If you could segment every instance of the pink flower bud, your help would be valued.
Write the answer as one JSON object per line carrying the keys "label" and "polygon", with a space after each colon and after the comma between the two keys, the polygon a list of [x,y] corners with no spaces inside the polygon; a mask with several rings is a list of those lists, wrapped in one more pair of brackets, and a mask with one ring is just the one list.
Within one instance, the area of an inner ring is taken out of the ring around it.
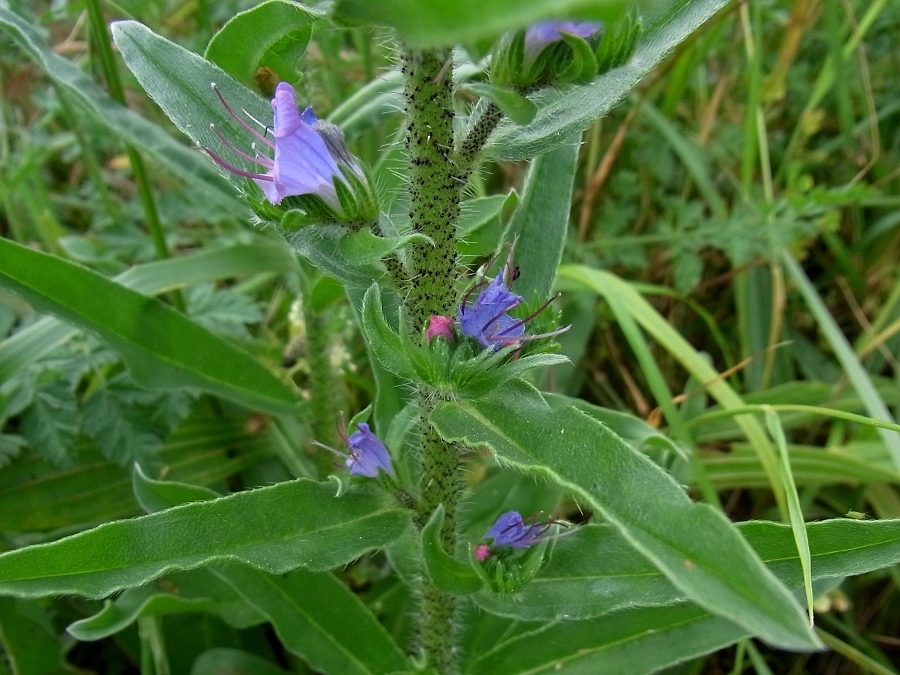
{"label": "pink flower bud", "polygon": [[429,324],[426,330],[426,340],[430,342],[433,337],[442,336],[446,337],[449,341],[454,342],[454,337],[451,328],[453,321],[452,317],[440,316],[431,316],[429,320]]}

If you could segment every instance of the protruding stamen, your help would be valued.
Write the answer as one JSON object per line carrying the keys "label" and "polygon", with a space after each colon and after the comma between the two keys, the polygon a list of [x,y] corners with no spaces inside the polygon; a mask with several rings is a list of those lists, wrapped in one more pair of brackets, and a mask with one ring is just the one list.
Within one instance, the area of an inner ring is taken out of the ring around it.
{"label": "protruding stamen", "polygon": [[234,119],[243,127],[259,140],[274,150],[275,145],[252,127],[235,112],[226,101],[215,83],[212,83],[212,87],[223,106],[233,119]]}
{"label": "protruding stamen", "polygon": [[324,449],[338,456],[346,459],[349,455],[322,443],[312,439],[311,443],[316,446]]}
{"label": "protruding stamen", "polygon": [[215,128],[214,124],[210,124],[210,129],[215,136],[231,151],[241,157],[249,161],[269,169],[274,167],[272,160],[257,153],[255,157],[248,154],[240,150],[229,141]]}
{"label": "protruding stamen", "polygon": [[540,306],[540,307],[527,317],[518,321],[499,333],[500,336],[508,333],[518,327],[523,325],[535,317],[543,311],[554,301],[561,296],[561,293],[557,293]]}
{"label": "protruding stamen", "polygon": [[[517,303],[503,310],[484,324],[481,329],[482,332],[486,332],[488,327],[503,316],[510,310],[516,307],[520,303]],[[516,326],[524,324],[524,320],[507,329],[498,334],[502,335],[510,331]]]}
{"label": "protruding stamen", "polygon": [[483,280],[472,286],[465,294],[462,301],[461,306],[464,311],[467,306],[468,300],[472,293],[489,282],[487,280]]}
{"label": "protruding stamen", "polygon": [[215,153],[208,148],[204,148],[205,151],[218,165],[232,173],[256,180],[271,182],[274,182],[274,178],[264,174],[255,174],[236,168],[225,161]]}

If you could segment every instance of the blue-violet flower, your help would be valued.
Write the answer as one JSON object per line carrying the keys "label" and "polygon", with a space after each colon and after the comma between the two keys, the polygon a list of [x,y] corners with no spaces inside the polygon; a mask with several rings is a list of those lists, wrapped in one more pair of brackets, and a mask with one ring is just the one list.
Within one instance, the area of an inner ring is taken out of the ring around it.
{"label": "blue-violet flower", "polygon": [[380,469],[392,477],[396,477],[391,462],[390,456],[385,446],[381,441],[370,429],[368,424],[360,422],[356,425],[358,430],[346,439],[349,449],[349,453],[344,453],[316,441],[312,443],[344,458],[346,467],[350,470],[350,475],[360,475],[377,479]]}
{"label": "blue-violet flower", "polygon": [[476,339],[483,348],[493,347],[495,351],[507,346],[517,346],[522,342],[556,335],[568,330],[568,326],[551,332],[533,335],[525,335],[525,324],[546,308],[558,295],[553,297],[529,316],[523,319],[515,319],[507,313],[523,302],[523,298],[509,289],[515,276],[511,253],[505,266],[483,291],[478,294],[474,302],[470,303],[469,299],[476,286],[465,295],[461,303],[458,316],[459,323],[462,334]]}
{"label": "blue-violet flower", "polygon": [[532,523],[526,524],[520,513],[513,511],[502,514],[495,523],[485,534],[483,538],[492,540],[493,546],[508,546],[514,548],[527,548],[545,539],[554,538],[560,535],[547,535],[548,530],[556,522]]}
{"label": "blue-violet flower", "polygon": [[563,33],[570,34],[586,39],[598,32],[603,26],[602,22],[584,21],[544,21],[532,25],[526,30],[523,51],[525,66],[531,65],[543,49],[550,45],[563,39]]}
{"label": "blue-violet flower", "polygon": [[227,148],[237,155],[266,169],[266,173],[250,173],[234,167],[210,150],[205,150],[215,162],[230,172],[251,178],[257,183],[270,203],[279,204],[286,197],[300,195],[315,195],[334,208],[340,207],[334,184],[335,177],[344,180],[337,162],[344,164],[359,173],[359,169],[350,157],[340,130],[326,122],[319,122],[310,106],[301,113],[298,109],[294,90],[288,83],[280,82],[271,102],[274,114],[273,142],[253,128],[232,109],[215,86],[216,93],[228,113],[261,143],[273,151],[273,158],[263,155],[253,145],[253,156],[238,149],[211,126],[214,133]]}

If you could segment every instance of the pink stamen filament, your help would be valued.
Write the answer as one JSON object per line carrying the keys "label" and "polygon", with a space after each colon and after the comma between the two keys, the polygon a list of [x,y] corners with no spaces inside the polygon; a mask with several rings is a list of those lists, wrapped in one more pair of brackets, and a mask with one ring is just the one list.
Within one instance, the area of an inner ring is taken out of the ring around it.
{"label": "pink stamen filament", "polygon": [[269,147],[274,149],[275,145],[252,127],[244,120],[236,114],[226,101],[215,83],[213,83],[212,87],[223,106],[230,115],[235,120],[255,137]]}
{"label": "pink stamen filament", "polygon": [[[516,307],[520,303],[515,303],[508,308],[502,311],[487,322],[481,328],[482,332],[486,331],[488,327],[500,318],[509,311]],[[500,335],[506,333],[515,328],[515,327],[524,323],[524,321],[521,321],[504,331],[499,334]]]}
{"label": "pink stamen filament", "polygon": [[479,288],[487,283],[487,281],[481,281],[470,288],[466,293],[463,298],[462,305],[461,304],[463,311],[467,306],[468,300],[472,293]]}
{"label": "pink stamen filament", "polygon": [[272,160],[257,153],[255,157],[248,154],[242,151],[236,147],[229,141],[211,124],[210,128],[214,135],[231,151],[241,157],[249,161],[264,167],[264,168],[271,169],[275,166]]}
{"label": "pink stamen filament", "polygon": [[312,444],[329,451],[336,455],[345,459],[349,456],[358,461],[358,457],[351,452],[350,454],[342,452],[331,447],[314,440],[311,441]]}
{"label": "pink stamen filament", "polygon": [[224,160],[208,148],[204,148],[208,155],[218,164],[225,169],[235,174],[261,181],[274,182],[274,178],[268,175],[251,173],[237,168],[224,161]]}
{"label": "pink stamen filament", "polygon": [[561,293],[558,293],[549,299],[530,315],[525,318],[518,321],[500,333],[498,334],[501,336],[523,325],[535,317],[543,311],[555,300],[560,297]]}

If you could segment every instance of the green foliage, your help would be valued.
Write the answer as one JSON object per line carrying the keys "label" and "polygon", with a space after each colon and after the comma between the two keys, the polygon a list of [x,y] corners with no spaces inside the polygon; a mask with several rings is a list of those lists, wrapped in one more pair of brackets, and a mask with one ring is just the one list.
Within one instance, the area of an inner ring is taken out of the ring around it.
{"label": "green foliage", "polygon": [[[0,58],[0,531],[0,672],[49,674],[67,671],[186,673],[520,673],[783,672],[892,672],[896,633],[900,521],[897,362],[900,310],[895,41],[896,10],[887,2],[804,3],[708,0],[492,0],[299,3],[269,0],[240,13],[230,3],[87,0],[32,17],[22,3],[0,7],[0,29],[13,47]],[[243,172],[314,175],[330,158],[308,156],[289,130],[276,137],[270,96],[282,79],[331,126],[313,126],[342,175],[332,176],[339,206],[302,192],[273,205]],[[528,336],[572,326],[557,337],[485,349],[460,332],[459,307],[478,298],[510,253],[504,281],[523,302],[483,299],[486,322],[527,320]],[[526,29],[540,21],[603,20],[602,30],[585,38],[563,35],[526,63]],[[364,421],[387,447],[395,478],[356,476],[381,446],[345,438]],[[486,532],[511,510],[523,515],[505,532],[522,547],[488,543]],[[128,96],[118,91],[115,56],[101,16],[111,20]],[[433,314],[447,315],[449,332],[425,336]],[[215,165],[202,150],[218,154],[237,172]]]}
{"label": "green foliage", "polygon": [[[401,534],[408,521],[406,514],[373,491],[355,491],[337,498],[329,485],[300,480],[234,494],[214,500],[192,503],[132,520],[112,522],[55,542],[0,554],[0,591],[23,598],[66,593],[98,598],[150,581],[169,571],[197,568],[212,561],[239,561],[276,575],[304,565],[313,570],[324,570],[349,562],[369,550],[385,545]],[[270,517],[271,512],[280,514],[276,520]]]}
{"label": "green foliage", "polygon": [[[218,31],[210,42],[204,55],[205,59],[217,65],[230,75],[246,85],[255,85],[270,96],[274,93],[274,85],[280,80],[293,80],[297,71],[298,63],[306,49],[311,33],[311,24],[317,16],[315,12],[303,6],[278,0],[270,0],[233,17]],[[273,78],[259,80],[258,71],[261,67],[273,71]]]}
{"label": "green foliage", "polygon": [[511,3],[500,0],[462,0],[452,3],[420,3],[410,0],[388,0],[377,7],[362,0],[339,0],[336,4],[335,13],[337,17],[346,20],[392,26],[407,43],[418,48],[440,47],[457,43],[474,43],[485,38],[492,38],[505,31],[516,29],[541,20],[553,19],[574,13],[590,18],[610,20],[620,15],[627,4],[624,0],[530,0]]}
{"label": "green foliage", "polygon": [[647,21],[648,26],[642,35],[629,62],[599,77],[589,84],[563,89],[547,89],[535,95],[534,100],[538,107],[538,113],[533,122],[525,126],[502,125],[492,140],[489,150],[491,155],[499,159],[516,160],[543,154],[568,142],[572,135],[584,131],[597,119],[608,112],[671,50],[726,4],[725,0],[695,0],[691,2],[663,3]]}
{"label": "green foliage", "polygon": [[0,285],[21,294],[34,304],[81,327],[98,333],[128,361],[132,376],[146,386],[167,389],[187,387],[216,392],[236,401],[278,412],[295,410],[297,403],[293,393],[273,375],[250,356],[187,319],[160,302],[129,290],[87,269],[6,241],[0,241],[0,250],[8,261],[0,276]]}
{"label": "green foliage", "polygon": [[547,475],[599,511],[639,552],[653,562],[677,588],[705,608],[722,614],[772,643],[806,650],[819,645],[789,593],[770,575],[722,514],[706,505],[692,503],[677,484],[657,466],[633,450],[606,427],[573,408],[551,409],[534,389],[513,383],[495,391],[489,399],[471,404],[439,404],[432,419],[446,437],[474,446],[488,445],[501,459],[518,467]]}

